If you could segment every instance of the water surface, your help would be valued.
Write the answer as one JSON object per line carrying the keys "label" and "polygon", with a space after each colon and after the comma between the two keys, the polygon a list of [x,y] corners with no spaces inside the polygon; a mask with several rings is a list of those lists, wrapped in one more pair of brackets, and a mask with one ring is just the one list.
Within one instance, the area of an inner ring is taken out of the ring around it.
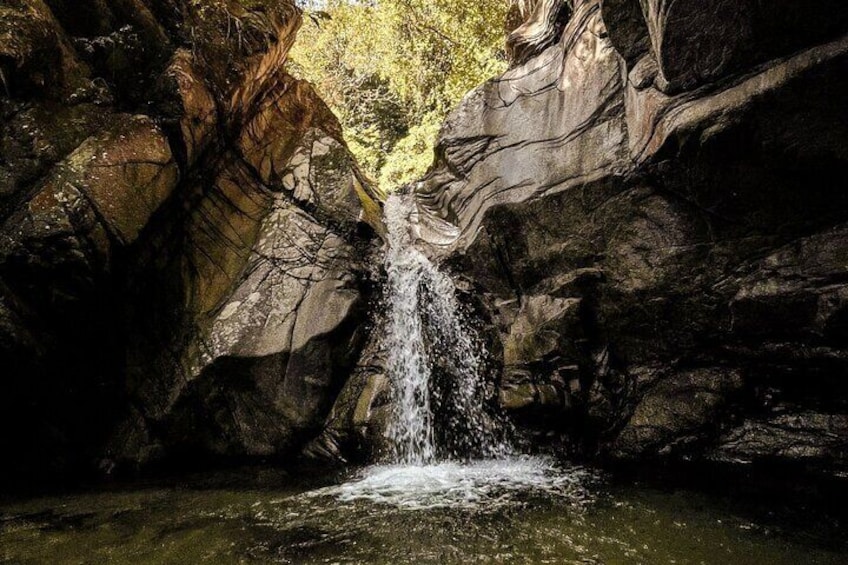
{"label": "water surface", "polygon": [[157,563],[288,563],[293,564],[346,563],[404,564],[433,563],[588,563],[769,564],[848,563],[848,553],[837,523],[819,514],[804,516],[792,508],[746,506],[740,501],[690,492],[612,484],[587,471],[533,458],[464,465],[449,463],[426,467],[371,467],[342,476],[316,477],[305,483],[295,481],[283,471],[252,469],[212,475],[197,475],[173,485],[163,481],[96,492],[40,498],[0,505],[0,563]]}

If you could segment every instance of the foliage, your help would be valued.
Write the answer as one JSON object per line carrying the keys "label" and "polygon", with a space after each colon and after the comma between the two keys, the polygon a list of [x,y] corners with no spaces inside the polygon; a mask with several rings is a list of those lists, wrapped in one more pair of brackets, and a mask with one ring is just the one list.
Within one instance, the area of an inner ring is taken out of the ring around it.
{"label": "foliage", "polygon": [[432,160],[432,149],[436,141],[443,116],[431,114],[423,119],[421,123],[410,127],[408,133],[396,143],[380,172],[379,179],[380,186],[385,189],[389,189],[400,186],[421,177],[426,171]]}
{"label": "foliage", "polygon": [[466,92],[505,69],[504,24],[508,3],[502,0],[327,0],[308,2],[305,23],[291,56],[291,72],[312,82],[341,120],[349,145],[365,169],[388,190],[420,176],[432,159],[432,148],[440,123]]}

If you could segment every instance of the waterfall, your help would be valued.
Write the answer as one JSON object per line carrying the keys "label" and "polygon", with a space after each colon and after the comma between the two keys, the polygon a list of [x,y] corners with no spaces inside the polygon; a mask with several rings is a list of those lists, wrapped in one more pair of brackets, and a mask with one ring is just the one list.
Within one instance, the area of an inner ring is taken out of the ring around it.
{"label": "waterfall", "polygon": [[385,216],[388,232],[388,249],[386,255],[388,318],[385,341],[387,352],[387,371],[395,392],[395,411],[388,432],[398,460],[410,464],[432,463],[435,458],[434,432],[429,385],[431,373],[424,341],[423,322],[420,311],[420,280],[435,269],[425,256],[413,247],[408,223],[412,208],[411,200],[392,194],[386,201]]}
{"label": "waterfall", "polygon": [[393,387],[395,411],[387,433],[394,447],[396,462],[413,465],[433,464],[441,457],[456,459],[505,456],[510,451],[503,437],[502,425],[486,409],[486,388],[483,373],[483,351],[479,337],[466,320],[452,280],[415,247],[411,219],[417,211],[412,195],[392,194],[385,204],[385,218],[388,230],[388,248],[385,256],[387,320],[384,342],[387,352],[387,372]]}
{"label": "waterfall", "polygon": [[386,320],[381,342],[386,352],[386,372],[392,384],[393,412],[386,433],[393,447],[393,461],[368,467],[347,483],[311,492],[310,497],[333,496],[345,504],[367,501],[409,509],[468,508],[492,510],[533,492],[581,502],[590,499],[584,486],[591,476],[579,468],[564,468],[550,458],[516,454],[506,439],[510,428],[489,403],[495,392],[487,387],[485,348],[457,296],[453,281],[415,246],[418,209],[412,195],[392,194],[387,200],[384,213],[388,234],[384,264],[387,275],[385,290]]}
{"label": "waterfall", "polygon": [[408,509],[467,508],[492,510],[533,492],[581,502],[589,499],[584,485],[590,478],[583,470],[571,468],[566,471],[550,458],[516,454],[506,440],[509,427],[487,402],[495,393],[487,388],[485,348],[458,298],[453,281],[414,245],[418,211],[413,196],[393,194],[387,200],[384,213],[388,232],[385,265],[387,280],[385,287],[386,322],[382,342],[387,357],[386,370],[393,389],[393,414],[386,433],[393,447],[393,461],[368,467],[350,482],[314,491],[311,496],[333,496],[345,504],[367,501]]}

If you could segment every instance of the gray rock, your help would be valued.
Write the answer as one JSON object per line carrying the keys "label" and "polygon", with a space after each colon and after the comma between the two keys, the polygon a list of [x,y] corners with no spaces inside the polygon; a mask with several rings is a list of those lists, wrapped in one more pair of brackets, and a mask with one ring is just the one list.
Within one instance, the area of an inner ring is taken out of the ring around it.
{"label": "gray rock", "polygon": [[[577,365],[567,420],[547,421],[551,431],[566,424],[571,449],[619,460],[668,459],[767,460],[772,464],[806,461],[818,472],[838,473],[844,459],[844,432],[838,423],[848,412],[844,253],[848,202],[839,182],[848,172],[848,115],[839,101],[848,96],[848,12],[843,6],[748,3],[587,0],[578,2],[557,43],[471,93],[449,117],[441,133],[434,167],[417,187],[421,245],[475,287],[498,336],[504,404],[519,411],[535,405],[557,366]],[[790,404],[802,423],[785,423],[771,412]],[[563,316],[565,304],[579,305],[576,316]],[[813,440],[819,429],[826,439]]]}
{"label": "gray rock", "polygon": [[769,417],[749,420],[718,439],[718,445],[708,452],[708,459],[739,464],[748,464],[758,461],[788,460],[808,465],[829,466],[844,476],[848,462],[848,417],[843,414],[826,414],[809,411],[791,412],[774,414]]}
{"label": "gray rock", "polygon": [[511,62],[515,64],[523,63],[557,41],[560,33],[570,11],[570,4],[564,0],[518,0],[516,3],[520,24],[512,30],[507,39],[507,47]]}
{"label": "gray rock", "polygon": [[732,370],[716,368],[676,372],[660,379],[636,400],[634,412],[611,446],[612,454],[616,458],[631,459],[661,455],[684,454],[698,447],[698,443],[709,438],[708,433],[717,433],[718,429],[707,429],[712,426],[719,426],[729,403],[742,387],[743,383],[741,376]]}
{"label": "gray rock", "polygon": [[[764,60],[775,58],[833,38],[844,32],[848,19],[841,3],[824,1],[802,6],[796,2],[786,1],[764,4],[756,1],[700,0],[665,2],[661,0],[638,0],[646,23],[653,53],[659,65],[661,90],[677,91],[691,88],[751,66]],[[622,39],[622,45],[636,45],[639,40],[632,34]],[[633,8],[622,7],[615,10],[618,14],[632,13]],[[608,20],[611,28],[618,21]]]}

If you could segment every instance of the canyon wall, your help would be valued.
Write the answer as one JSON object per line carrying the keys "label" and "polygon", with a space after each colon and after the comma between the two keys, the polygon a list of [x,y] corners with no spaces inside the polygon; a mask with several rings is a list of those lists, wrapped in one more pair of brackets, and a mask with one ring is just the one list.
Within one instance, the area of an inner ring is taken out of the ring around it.
{"label": "canyon wall", "polygon": [[[848,153],[848,10],[840,3],[620,0],[522,2],[523,23],[510,37],[511,70],[468,94],[442,127],[433,167],[415,188],[419,244],[453,274],[490,344],[486,372],[500,382],[495,396],[533,443],[566,455],[610,462],[660,461],[809,470],[839,477],[848,471]],[[373,308],[382,196],[361,174],[342,140],[341,127],[311,86],[288,75],[283,67],[301,20],[293,2],[265,0],[243,4],[228,0],[6,0],[0,13],[0,448],[7,461],[0,474],[29,479],[205,459],[289,461],[300,454],[332,460],[380,455],[391,397],[379,331],[380,308]]]}
{"label": "canyon wall", "polygon": [[370,284],[366,262],[380,228],[380,195],[364,180],[344,143],[339,123],[310,86],[289,76],[283,68],[302,16],[290,1],[255,2],[166,0],[11,0],[0,6],[0,111],[2,115],[0,185],[0,449],[5,459],[2,475],[35,478],[153,464],[159,461],[208,457],[291,459],[323,420],[362,348]]}
{"label": "canyon wall", "polygon": [[421,240],[483,303],[503,371],[500,403],[543,442],[556,438],[568,453],[612,461],[696,461],[735,465],[779,465],[840,475],[848,470],[848,151],[848,11],[842,3],[615,0],[578,0],[557,41],[469,94],[443,125],[432,169],[417,186]]}

